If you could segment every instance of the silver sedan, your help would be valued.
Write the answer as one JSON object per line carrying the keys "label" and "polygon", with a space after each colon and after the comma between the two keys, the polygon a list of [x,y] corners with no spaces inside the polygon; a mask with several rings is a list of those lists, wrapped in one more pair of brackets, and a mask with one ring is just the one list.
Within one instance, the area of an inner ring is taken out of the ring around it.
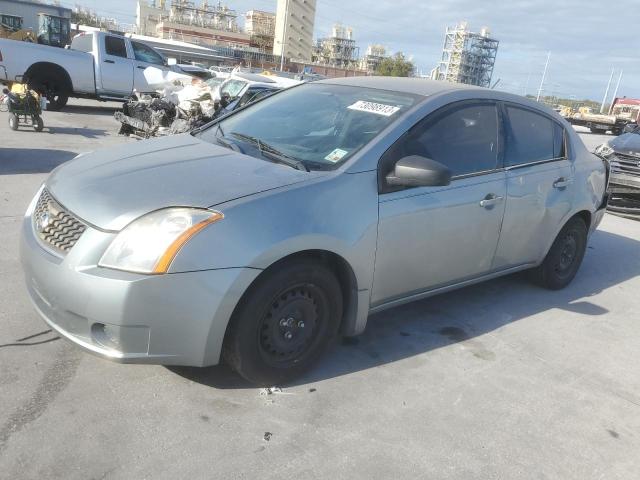
{"label": "silver sedan", "polygon": [[570,126],[552,110],[524,98],[494,91],[420,79],[368,77],[321,81],[294,87],[265,98],[193,133],[178,135],[83,155],[55,170],[34,197],[26,213],[22,234],[22,260],[29,293],[38,312],[55,331],[88,351],[119,362],[209,366],[225,360],[243,376],[259,385],[285,382],[309,368],[336,335],[355,336],[364,330],[370,313],[505,274],[527,269],[538,284],[555,290],[573,280],[583,258],[589,234],[596,228],[604,213],[607,169],[603,160],[588,152]]}

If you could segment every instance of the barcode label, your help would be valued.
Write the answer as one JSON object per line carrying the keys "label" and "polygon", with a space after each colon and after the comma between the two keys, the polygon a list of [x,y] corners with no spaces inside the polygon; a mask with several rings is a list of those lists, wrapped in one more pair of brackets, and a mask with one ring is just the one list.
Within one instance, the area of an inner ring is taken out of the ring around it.
{"label": "barcode label", "polygon": [[401,108],[395,106],[365,101],[358,101],[348,107],[349,109],[366,112],[372,113],[385,116],[390,116],[397,112]]}

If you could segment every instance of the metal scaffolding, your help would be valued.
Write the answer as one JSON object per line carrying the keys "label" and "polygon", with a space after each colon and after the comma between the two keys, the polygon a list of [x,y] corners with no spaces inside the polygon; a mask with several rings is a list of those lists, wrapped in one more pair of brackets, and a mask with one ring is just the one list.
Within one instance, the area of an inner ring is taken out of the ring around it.
{"label": "metal scaffolding", "polygon": [[352,29],[343,27],[341,24],[335,24],[332,33],[331,37],[318,39],[312,53],[312,62],[334,67],[347,68],[355,66],[359,56],[359,50],[353,37]]}
{"label": "metal scaffolding", "polygon": [[170,11],[168,18],[169,22],[186,25],[191,25],[219,30],[234,32],[238,31],[236,20],[237,16],[236,12],[223,5],[219,2],[215,5],[209,5],[207,0],[202,1],[201,5],[197,6],[195,2],[184,0],[172,0]]}
{"label": "metal scaffolding", "polygon": [[499,41],[489,37],[489,30],[484,28],[478,33],[469,32],[467,22],[462,22],[455,27],[446,29],[446,33],[441,61],[432,74],[435,79],[458,83],[474,85],[485,87],[490,87],[493,70],[497,53]]}

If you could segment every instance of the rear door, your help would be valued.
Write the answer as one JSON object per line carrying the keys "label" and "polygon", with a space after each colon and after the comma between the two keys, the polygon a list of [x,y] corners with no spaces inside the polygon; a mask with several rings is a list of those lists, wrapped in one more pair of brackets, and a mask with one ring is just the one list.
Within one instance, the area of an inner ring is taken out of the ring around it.
{"label": "rear door", "polygon": [[386,152],[380,163],[379,178],[383,180],[399,159],[411,155],[418,155],[436,160],[449,168],[453,176],[450,185],[437,187],[420,187],[398,190],[380,185],[378,240],[375,265],[374,283],[371,301],[373,306],[477,277],[491,271],[504,211],[505,185],[505,174],[501,167],[501,122],[496,103],[488,101],[465,101],[444,108],[430,115],[413,127]]}
{"label": "rear door", "polygon": [[126,43],[124,38],[112,35],[104,35],[100,44],[101,55],[98,56],[99,68],[99,93],[103,95],[126,96],[130,95],[133,89],[133,62],[128,57]]}
{"label": "rear door", "polygon": [[507,200],[501,236],[495,259],[496,267],[507,267],[536,262],[542,259],[548,246],[561,227],[572,208],[574,187],[574,176],[573,165],[569,158],[564,127],[552,118],[540,112],[517,105],[505,104],[504,111],[506,122],[505,168],[507,177]]}
{"label": "rear door", "polygon": [[164,64],[164,58],[158,53],[150,47],[140,42],[131,41],[131,45],[134,58],[134,88],[139,92],[151,92],[156,90],[152,85],[157,85],[169,80],[167,76],[171,69]]}

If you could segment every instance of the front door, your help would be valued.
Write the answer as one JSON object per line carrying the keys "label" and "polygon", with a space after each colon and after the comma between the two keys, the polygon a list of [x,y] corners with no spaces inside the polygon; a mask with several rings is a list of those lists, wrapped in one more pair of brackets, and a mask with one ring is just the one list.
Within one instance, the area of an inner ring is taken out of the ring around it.
{"label": "front door", "polygon": [[474,101],[454,104],[431,114],[412,128],[389,149],[381,160],[379,174],[383,179],[401,157],[412,155],[422,155],[444,164],[451,170],[453,177],[450,185],[442,187],[421,187],[392,191],[380,181],[378,242],[376,255],[374,281],[371,302],[374,307],[389,301],[477,277],[492,270],[495,251],[498,243],[505,205],[506,187],[505,173],[501,168],[501,153],[500,116],[495,103]]}
{"label": "front door", "polygon": [[100,82],[101,88],[99,93],[103,95],[126,96],[130,95],[133,89],[133,69],[132,60],[128,59],[125,38],[109,35],[105,35],[102,42],[99,68]]}
{"label": "front door", "polygon": [[173,73],[171,68],[165,65],[163,57],[150,47],[140,42],[131,41],[131,44],[134,56],[134,87],[136,91],[141,93],[148,92],[155,92],[156,88],[172,80],[171,76]]}

